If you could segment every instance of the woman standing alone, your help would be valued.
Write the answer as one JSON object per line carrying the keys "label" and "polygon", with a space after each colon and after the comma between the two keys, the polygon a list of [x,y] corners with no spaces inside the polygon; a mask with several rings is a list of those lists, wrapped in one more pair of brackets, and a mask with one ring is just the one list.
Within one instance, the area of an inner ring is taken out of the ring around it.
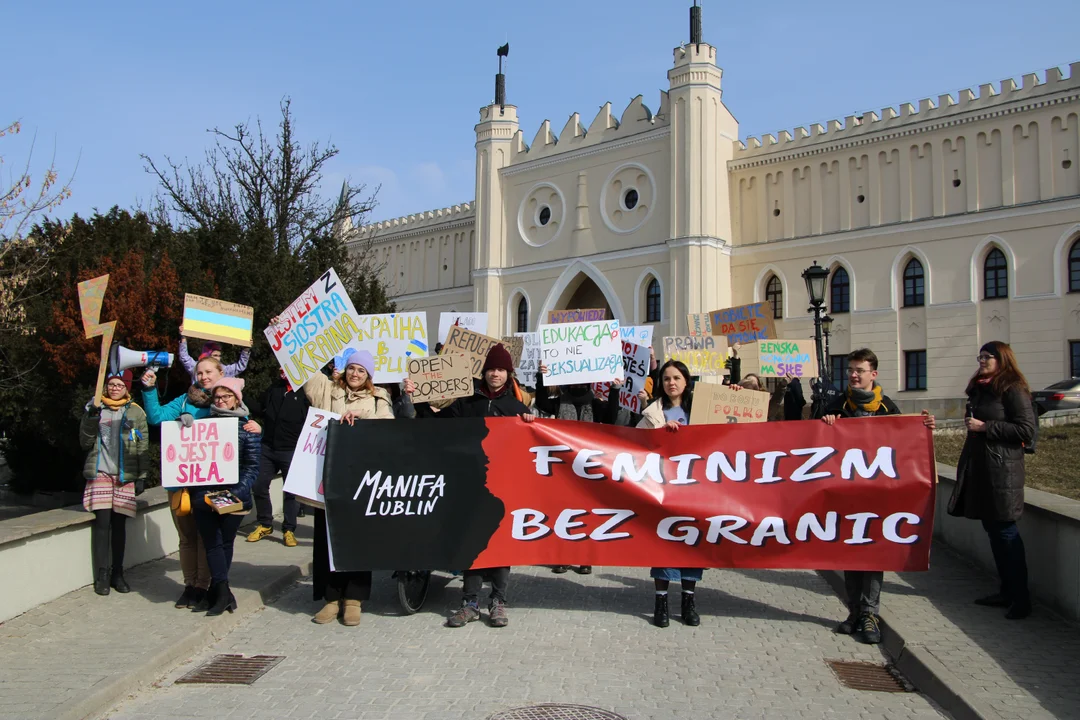
{"label": "woman standing alone", "polygon": [[968,407],[965,423],[968,431],[958,464],[957,481],[948,509],[950,515],[980,520],[987,533],[1000,580],[1000,592],[975,600],[978,605],[1007,608],[1006,619],[1022,619],[1031,614],[1031,605],[1027,582],[1027,569],[1024,545],[1016,524],[1023,512],[1025,472],[1024,446],[1033,440],[1037,421],[1032,405],[1029,388],[1009,344],[995,341],[982,346],[977,359],[980,366],[967,385]]}

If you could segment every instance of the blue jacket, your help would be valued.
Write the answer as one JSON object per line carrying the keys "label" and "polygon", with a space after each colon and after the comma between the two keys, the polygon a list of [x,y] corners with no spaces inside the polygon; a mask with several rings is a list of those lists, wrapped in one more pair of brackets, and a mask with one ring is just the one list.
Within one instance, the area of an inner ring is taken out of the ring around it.
{"label": "blue jacket", "polygon": [[186,392],[163,406],[159,402],[157,387],[143,389],[143,405],[149,425],[158,425],[166,421],[178,420],[181,414],[191,414],[196,420],[210,417],[210,407],[202,408],[188,403]]}

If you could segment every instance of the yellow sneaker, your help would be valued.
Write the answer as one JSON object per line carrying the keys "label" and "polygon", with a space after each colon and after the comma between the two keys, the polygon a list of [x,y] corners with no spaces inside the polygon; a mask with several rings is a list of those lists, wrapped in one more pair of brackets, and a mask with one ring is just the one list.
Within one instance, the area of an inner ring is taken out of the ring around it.
{"label": "yellow sneaker", "polygon": [[272,534],[274,528],[260,525],[256,529],[249,534],[246,539],[247,542],[256,542]]}
{"label": "yellow sneaker", "polygon": [[283,535],[283,542],[286,547],[296,547],[298,544],[296,537],[293,531],[285,531]]}

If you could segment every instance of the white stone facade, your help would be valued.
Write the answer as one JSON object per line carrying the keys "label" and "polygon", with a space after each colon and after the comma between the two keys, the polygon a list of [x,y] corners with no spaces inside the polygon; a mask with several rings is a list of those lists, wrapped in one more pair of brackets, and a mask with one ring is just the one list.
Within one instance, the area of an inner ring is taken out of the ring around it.
{"label": "white stone facade", "polygon": [[[962,412],[961,397],[981,343],[994,339],[1011,342],[1032,385],[1042,387],[1079,371],[1080,328],[1080,62],[1070,65],[1068,78],[1057,68],[992,85],[845,119],[741,142],[736,121],[723,102],[715,48],[703,42],[678,47],[655,113],[638,97],[617,117],[608,103],[587,126],[574,113],[557,135],[546,120],[527,145],[513,105],[483,107],[477,127],[475,202],[351,229],[353,243],[372,241],[389,287],[402,310],[427,310],[433,328],[441,311],[487,311],[492,336],[518,330],[520,303],[526,302],[522,325],[533,331],[551,309],[605,306],[625,324],[655,324],[657,336],[687,333],[686,315],[772,298],[778,285],[779,330],[789,338],[813,336],[802,271],[816,261],[834,273],[826,303],[835,320],[830,350],[838,365],[852,348],[871,346],[881,359],[879,383],[906,409],[929,407],[950,415]],[[742,354],[753,364],[753,348]]]}

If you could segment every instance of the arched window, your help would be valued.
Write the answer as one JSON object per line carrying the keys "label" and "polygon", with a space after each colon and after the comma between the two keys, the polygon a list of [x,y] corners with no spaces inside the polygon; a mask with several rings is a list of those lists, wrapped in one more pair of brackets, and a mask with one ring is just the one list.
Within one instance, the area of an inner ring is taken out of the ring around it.
{"label": "arched window", "polygon": [[904,292],[903,307],[916,307],[923,306],[925,301],[925,278],[923,264],[916,258],[911,258],[906,265],[903,274]]}
{"label": "arched window", "polygon": [[1080,292],[1080,238],[1073,245],[1070,251],[1068,259],[1069,277],[1069,292]]}
{"label": "arched window", "polygon": [[1005,255],[1000,249],[994,248],[986,257],[984,264],[984,299],[1008,298],[1008,269]]}
{"label": "arched window", "polygon": [[771,303],[774,315],[774,319],[783,319],[783,289],[780,279],[775,275],[771,275],[766,283],[765,294],[765,298],[767,302]]}
{"label": "arched window", "polygon": [[651,278],[646,289],[646,323],[661,322],[661,292],[659,283],[656,278]]}
{"label": "arched window", "polygon": [[842,266],[837,268],[833,274],[830,289],[830,296],[829,311],[834,314],[839,313],[846,313],[850,312],[850,280],[847,270]]}
{"label": "arched window", "polygon": [[528,314],[529,312],[527,299],[523,296],[519,300],[517,307],[517,323],[516,321],[517,332],[528,332]]}

